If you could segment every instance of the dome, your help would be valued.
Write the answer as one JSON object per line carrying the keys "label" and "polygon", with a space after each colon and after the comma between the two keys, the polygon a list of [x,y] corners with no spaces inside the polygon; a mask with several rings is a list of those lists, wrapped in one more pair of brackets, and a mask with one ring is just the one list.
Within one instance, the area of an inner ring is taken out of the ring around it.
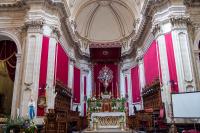
{"label": "dome", "polygon": [[79,36],[92,42],[116,42],[130,35],[134,30],[134,25],[137,13],[136,9],[132,7],[132,8],[129,0],[79,0],[76,1],[74,1],[72,16],[76,24],[76,29],[78,36]]}

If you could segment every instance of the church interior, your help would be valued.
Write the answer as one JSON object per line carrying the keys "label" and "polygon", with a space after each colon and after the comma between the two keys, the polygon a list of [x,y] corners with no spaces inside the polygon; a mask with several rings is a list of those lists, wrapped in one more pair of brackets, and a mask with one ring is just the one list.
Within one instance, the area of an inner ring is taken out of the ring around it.
{"label": "church interior", "polygon": [[7,133],[101,133],[200,133],[200,15],[200,0],[0,0],[0,132]]}

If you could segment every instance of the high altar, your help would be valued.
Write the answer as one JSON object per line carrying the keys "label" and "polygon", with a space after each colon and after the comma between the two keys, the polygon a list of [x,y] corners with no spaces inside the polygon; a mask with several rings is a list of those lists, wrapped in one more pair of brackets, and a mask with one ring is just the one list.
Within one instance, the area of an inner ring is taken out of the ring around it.
{"label": "high altar", "polygon": [[107,94],[104,94],[100,97],[102,98],[97,98],[93,97],[87,101],[88,103],[89,110],[88,113],[88,118],[90,121],[90,127],[91,127],[95,130],[97,130],[99,128],[120,128],[123,130],[125,126],[126,121],[125,106],[126,99],[124,98],[111,98],[111,95]]}
{"label": "high altar", "polygon": [[[88,106],[88,122],[90,123],[90,127],[91,127],[95,130],[97,130],[99,128],[121,128],[123,131],[126,122],[125,107],[126,98],[118,98],[118,94],[117,92],[116,98],[112,93],[113,92],[108,92],[107,87],[108,89],[109,83],[111,83],[113,79],[113,73],[111,69],[105,65],[99,72],[98,80],[102,83],[105,89],[104,93],[99,94],[99,95],[93,96],[87,100]],[[118,92],[118,86],[117,88],[116,87],[117,91]],[[99,90],[100,92],[100,87]]]}

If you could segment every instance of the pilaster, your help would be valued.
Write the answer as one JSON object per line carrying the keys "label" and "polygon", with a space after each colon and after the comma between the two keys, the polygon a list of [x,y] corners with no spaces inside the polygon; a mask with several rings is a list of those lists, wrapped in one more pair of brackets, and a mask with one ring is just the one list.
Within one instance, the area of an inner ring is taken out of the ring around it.
{"label": "pilaster", "polygon": [[[25,26],[25,27],[27,31],[26,43],[24,49],[25,56],[25,60],[22,87],[21,104],[20,111],[22,116],[26,116],[28,112],[28,101],[30,100],[31,96],[36,103],[37,103],[38,93],[38,86],[40,70],[41,51],[42,47],[43,30],[42,28],[44,24],[44,20],[43,19],[39,19],[37,20],[30,20],[26,21]],[[38,110],[36,109],[35,109],[36,111]]]}
{"label": "pilaster", "polygon": [[129,69],[124,72],[125,76],[126,78],[127,76],[127,83],[128,91],[128,95],[127,93],[128,97],[127,96],[128,100],[127,98],[128,105],[128,112],[129,110],[128,115],[132,115],[133,111],[132,98],[132,92],[131,77],[131,70]]}
{"label": "pilaster", "polygon": [[58,36],[59,31],[55,29],[57,29],[57,28],[53,26],[50,26],[51,30],[51,34],[49,40],[49,44],[48,59],[47,72],[47,76],[46,85],[47,83],[46,91],[46,95],[47,109],[48,112],[48,109],[54,109],[55,97],[56,97],[55,88],[55,75],[53,74],[56,74],[56,55],[57,51],[56,46],[59,39],[59,34]]}
{"label": "pilaster", "polygon": [[170,106],[171,102],[170,93],[171,88],[169,72],[168,63],[167,52],[166,48],[166,44],[165,37],[162,30],[161,31],[160,25],[157,25],[154,30],[154,26],[153,28],[153,31],[155,32],[152,32],[154,35],[156,39],[158,46],[159,57],[161,74],[162,79],[161,82],[162,83],[161,90],[161,94],[162,102],[164,102],[166,114],[167,122],[170,122],[171,118],[171,104]]}
{"label": "pilaster", "polygon": [[16,66],[15,79],[13,93],[12,101],[11,112],[11,117],[14,118],[14,117],[19,115],[18,112],[19,114],[18,109],[19,109],[20,97],[21,90],[19,86],[20,81],[21,80],[17,78],[20,78],[20,71],[22,60],[22,55],[20,54],[16,54],[17,59]]}
{"label": "pilaster", "polygon": [[188,33],[188,24],[190,24],[190,21],[189,16],[173,16],[175,17],[171,17],[170,21],[172,25],[172,38],[174,51],[176,66],[178,82],[179,90],[180,92],[193,91],[196,89],[195,84],[192,62],[191,46],[190,43]]}
{"label": "pilaster", "polygon": [[144,62],[143,57],[144,53],[142,49],[138,49],[137,51],[137,55],[136,59],[138,64],[138,73],[139,79],[140,89],[141,103],[138,103],[138,106],[137,104],[135,105],[139,107],[137,108],[143,109],[143,101],[142,94],[142,90],[145,86],[146,83],[145,78]]}
{"label": "pilaster", "polygon": [[[69,58],[69,66],[68,73],[69,71],[68,76],[68,87],[72,89],[72,95],[74,93],[73,90],[73,86],[74,72],[74,66],[75,60],[71,58]],[[73,110],[73,99],[71,99],[70,109]]]}

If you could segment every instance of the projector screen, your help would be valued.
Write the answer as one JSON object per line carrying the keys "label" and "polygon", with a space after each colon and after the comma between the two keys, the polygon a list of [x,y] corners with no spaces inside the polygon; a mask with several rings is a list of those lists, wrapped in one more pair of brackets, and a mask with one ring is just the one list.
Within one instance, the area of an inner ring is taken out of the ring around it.
{"label": "projector screen", "polygon": [[187,93],[182,93],[176,94],[172,94],[172,100],[173,114],[175,118],[200,118],[200,92],[189,92]]}

